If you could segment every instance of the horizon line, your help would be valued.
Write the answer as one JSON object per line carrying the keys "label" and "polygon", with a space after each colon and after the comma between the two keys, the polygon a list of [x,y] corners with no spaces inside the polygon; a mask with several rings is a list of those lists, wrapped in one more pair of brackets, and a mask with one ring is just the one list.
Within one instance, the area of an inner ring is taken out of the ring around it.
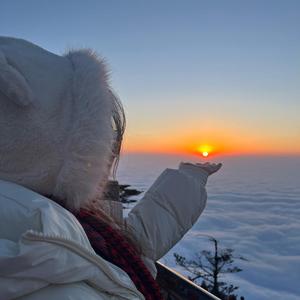
{"label": "horizon line", "polygon": [[142,151],[136,150],[138,151],[128,150],[123,150],[120,155],[133,154],[157,155],[165,155],[180,156],[178,155],[187,156],[193,156],[201,158],[207,160],[211,158],[218,157],[237,157],[246,156],[267,157],[265,156],[272,157],[299,157],[300,159],[300,153],[266,153],[268,152],[255,153],[212,153],[206,157],[202,156],[201,153],[182,152],[154,151]]}

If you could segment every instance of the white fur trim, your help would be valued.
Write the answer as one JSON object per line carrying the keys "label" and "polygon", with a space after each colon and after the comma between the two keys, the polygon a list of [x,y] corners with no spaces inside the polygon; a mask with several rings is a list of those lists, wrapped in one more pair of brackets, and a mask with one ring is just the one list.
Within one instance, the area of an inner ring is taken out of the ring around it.
{"label": "white fur trim", "polygon": [[113,140],[114,134],[111,121],[113,108],[113,100],[109,91],[108,78],[106,68],[103,60],[99,60],[93,52],[89,50],[82,50],[78,51],[69,52],[66,56],[72,63],[74,70],[72,93],[73,102],[71,127],[67,137],[65,150],[63,160],[63,164],[58,175],[53,195],[58,198],[64,200],[67,207],[73,209],[77,209],[93,199],[97,194],[101,194],[106,183],[110,172]]}

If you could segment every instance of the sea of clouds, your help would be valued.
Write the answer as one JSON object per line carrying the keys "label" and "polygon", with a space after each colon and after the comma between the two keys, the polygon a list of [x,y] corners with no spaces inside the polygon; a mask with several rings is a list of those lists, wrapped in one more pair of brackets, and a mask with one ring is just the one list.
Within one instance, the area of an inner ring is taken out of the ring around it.
{"label": "sea of clouds", "polygon": [[[189,258],[194,258],[196,253],[204,249],[211,250],[212,246],[208,239],[204,235],[211,235],[220,241],[220,247],[226,247],[233,248],[236,255],[246,257],[246,261],[237,259],[236,263],[243,271],[239,273],[224,276],[224,280],[240,287],[236,294],[245,296],[245,299],[257,300],[286,299],[295,300],[300,298],[300,157],[229,157],[217,158],[224,163],[222,169],[210,178],[207,186],[208,198],[207,207],[195,225],[186,235],[161,261],[185,274],[175,263],[173,253],[176,252]],[[119,168],[118,178],[121,183],[127,183],[138,189],[146,190],[165,167],[176,167],[180,161],[200,161],[194,157],[189,157],[150,155],[131,155],[123,156]],[[131,209],[130,205],[125,212]]]}

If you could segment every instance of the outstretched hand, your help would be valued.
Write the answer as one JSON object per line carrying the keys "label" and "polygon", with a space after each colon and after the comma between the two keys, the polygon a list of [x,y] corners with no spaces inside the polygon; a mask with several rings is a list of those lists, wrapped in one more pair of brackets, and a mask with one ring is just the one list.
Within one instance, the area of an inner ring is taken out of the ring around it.
{"label": "outstretched hand", "polygon": [[220,163],[216,164],[216,163],[205,162],[207,163],[196,163],[197,166],[205,171],[210,175],[217,172],[222,166],[222,164]]}

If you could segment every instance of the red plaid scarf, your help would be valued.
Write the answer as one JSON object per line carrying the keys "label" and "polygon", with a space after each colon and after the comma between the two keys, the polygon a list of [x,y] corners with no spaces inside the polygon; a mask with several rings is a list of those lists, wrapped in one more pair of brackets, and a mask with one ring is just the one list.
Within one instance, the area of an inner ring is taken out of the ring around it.
{"label": "red plaid scarf", "polygon": [[95,252],[103,258],[116,265],[126,272],[134,283],[136,287],[144,296],[146,300],[163,300],[158,284],[142,261],[139,255],[135,249],[124,237],[120,232],[109,225],[98,217],[93,212],[86,209],[81,209],[79,213],[75,214],[84,229]]}

